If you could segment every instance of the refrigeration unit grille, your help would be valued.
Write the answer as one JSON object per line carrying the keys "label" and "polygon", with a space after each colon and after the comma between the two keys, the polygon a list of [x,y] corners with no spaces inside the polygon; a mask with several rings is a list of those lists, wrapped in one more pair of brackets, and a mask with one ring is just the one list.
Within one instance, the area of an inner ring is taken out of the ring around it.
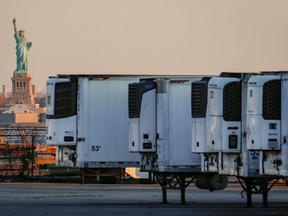
{"label": "refrigeration unit grille", "polygon": [[129,84],[129,89],[128,104],[129,114],[129,118],[138,118],[140,117],[141,105],[143,94],[151,90],[156,89],[156,83],[152,81],[145,81],[145,80],[139,83],[133,83]]}
{"label": "refrigeration unit grille", "polygon": [[139,93],[139,88],[140,90],[138,83],[136,84],[129,84],[129,97],[128,101],[129,113],[129,118],[139,118],[140,114],[141,99]]}
{"label": "refrigeration unit grille", "polygon": [[242,101],[241,94],[241,83],[239,82],[232,82],[225,85],[223,92],[223,119],[226,121],[241,121],[241,99]]}
{"label": "refrigeration unit grille", "polygon": [[207,103],[207,94],[208,82],[198,81],[200,82],[194,82],[193,81],[191,91],[192,89],[191,96],[191,100],[192,114],[192,118],[198,118],[205,117],[206,113]]}
{"label": "refrigeration unit grille", "polygon": [[263,86],[263,118],[267,120],[280,120],[281,118],[281,84],[280,80],[273,80],[266,82]]}
{"label": "refrigeration unit grille", "polygon": [[54,116],[55,118],[59,118],[68,117],[76,114],[77,110],[77,86],[76,82],[61,82],[55,84],[55,97]]}

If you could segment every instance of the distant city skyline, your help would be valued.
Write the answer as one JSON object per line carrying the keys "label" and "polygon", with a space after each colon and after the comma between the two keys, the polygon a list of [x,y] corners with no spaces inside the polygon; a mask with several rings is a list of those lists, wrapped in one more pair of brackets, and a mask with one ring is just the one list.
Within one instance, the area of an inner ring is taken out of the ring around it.
{"label": "distant city skyline", "polygon": [[12,19],[17,18],[17,28],[25,30],[25,37],[34,44],[29,54],[29,70],[33,79],[32,83],[36,86],[38,92],[42,92],[48,77],[58,74],[180,74],[210,75],[217,74],[223,71],[240,72],[257,72],[265,70],[288,70],[288,30],[287,26],[288,16],[288,1],[284,0],[192,0],[79,0],[44,1],[28,0],[24,1],[18,0],[11,1],[1,0],[0,13],[0,67],[1,75],[0,86],[7,85],[7,91],[11,91],[11,78],[16,67],[16,60],[14,32]]}

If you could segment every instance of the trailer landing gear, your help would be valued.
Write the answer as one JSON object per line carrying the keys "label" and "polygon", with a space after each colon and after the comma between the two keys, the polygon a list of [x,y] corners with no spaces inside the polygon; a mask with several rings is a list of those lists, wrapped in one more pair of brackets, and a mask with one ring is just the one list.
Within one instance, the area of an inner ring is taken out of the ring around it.
{"label": "trailer landing gear", "polygon": [[162,173],[154,173],[158,182],[160,185],[162,189],[162,200],[164,204],[167,204],[168,203],[167,198],[167,189],[180,189],[181,197],[181,204],[184,205],[186,201],[185,200],[185,190],[194,180],[197,176],[199,174],[183,173],[164,173],[160,172]]}
{"label": "trailer landing gear", "polygon": [[247,207],[252,207],[252,194],[262,194],[263,198],[263,207],[268,207],[268,193],[271,188],[275,185],[280,178],[276,176],[271,176],[251,177],[245,177],[237,176],[237,178],[243,189],[243,192],[246,192],[247,198]]}

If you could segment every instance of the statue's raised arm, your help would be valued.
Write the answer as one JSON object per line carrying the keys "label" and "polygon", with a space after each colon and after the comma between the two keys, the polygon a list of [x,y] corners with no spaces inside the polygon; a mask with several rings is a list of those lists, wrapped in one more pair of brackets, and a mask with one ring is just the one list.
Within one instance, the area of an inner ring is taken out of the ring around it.
{"label": "statue's raised arm", "polygon": [[16,19],[14,17],[13,21],[14,29],[14,33],[17,34],[18,34],[18,32],[16,26]]}

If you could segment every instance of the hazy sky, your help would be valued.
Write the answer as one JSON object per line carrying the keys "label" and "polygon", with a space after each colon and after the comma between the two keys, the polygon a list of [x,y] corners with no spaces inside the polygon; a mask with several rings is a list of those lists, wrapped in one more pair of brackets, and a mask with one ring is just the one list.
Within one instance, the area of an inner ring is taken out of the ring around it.
{"label": "hazy sky", "polygon": [[6,84],[9,91],[11,90],[11,79],[16,66],[15,40],[12,19],[16,17],[18,29],[24,29],[26,38],[33,43],[32,47],[29,53],[29,69],[38,91],[44,89],[47,78],[52,75],[69,73],[104,74],[201,74],[218,74],[222,71],[239,71],[252,72],[264,70],[288,70],[288,0],[24,0],[0,0],[0,66],[1,76],[0,85]]}

